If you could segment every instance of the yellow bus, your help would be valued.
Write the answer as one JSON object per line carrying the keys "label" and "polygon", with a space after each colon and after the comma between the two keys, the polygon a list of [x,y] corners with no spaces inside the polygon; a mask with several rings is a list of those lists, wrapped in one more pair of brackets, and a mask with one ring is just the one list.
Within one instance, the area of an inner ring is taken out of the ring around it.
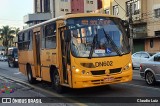
{"label": "yellow bus", "polygon": [[58,93],[62,92],[64,87],[77,88],[82,88],[98,86],[119,83],[130,81],[132,80],[132,65],[130,48],[129,43],[129,37],[128,28],[126,22],[116,17],[103,14],[91,13],[81,13],[77,14],[70,14],[62,16],[46,21],[23,30],[19,32],[18,37],[18,44],[19,70],[28,77],[29,83],[35,83],[35,81],[44,81],[51,82],[54,88]]}

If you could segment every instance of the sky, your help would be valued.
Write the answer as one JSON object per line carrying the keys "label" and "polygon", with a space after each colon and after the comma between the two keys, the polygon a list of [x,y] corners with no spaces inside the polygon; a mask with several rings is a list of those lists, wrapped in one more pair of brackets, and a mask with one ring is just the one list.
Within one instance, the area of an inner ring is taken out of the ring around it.
{"label": "sky", "polygon": [[25,15],[33,13],[33,0],[0,0],[0,27],[8,25],[11,27],[15,27],[20,28],[22,29],[25,24],[24,24],[23,20],[23,16],[25,16]]}

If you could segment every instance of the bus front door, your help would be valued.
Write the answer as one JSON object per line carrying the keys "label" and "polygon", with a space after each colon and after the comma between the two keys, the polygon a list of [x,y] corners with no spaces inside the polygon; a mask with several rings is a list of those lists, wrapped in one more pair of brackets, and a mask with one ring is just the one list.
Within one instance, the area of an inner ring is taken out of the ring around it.
{"label": "bus front door", "polygon": [[41,66],[40,59],[40,37],[41,33],[40,32],[40,28],[37,28],[33,30],[34,34],[33,39],[34,40],[33,43],[33,47],[34,51],[33,49],[34,57],[33,56],[34,60],[34,64],[35,68],[34,67],[35,71],[35,76],[36,78],[40,78],[41,76],[41,69],[40,64]]}
{"label": "bus front door", "polygon": [[64,37],[64,32],[65,28],[61,28],[60,31],[61,45],[62,59],[62,66],[63,68],[62,69],[63,73],[62,71],[63,75],[63,79],[64,83],[71,85],[70,81],[71,83],[71,78],[70,63],[70,43],[69,42],[65,42]]}

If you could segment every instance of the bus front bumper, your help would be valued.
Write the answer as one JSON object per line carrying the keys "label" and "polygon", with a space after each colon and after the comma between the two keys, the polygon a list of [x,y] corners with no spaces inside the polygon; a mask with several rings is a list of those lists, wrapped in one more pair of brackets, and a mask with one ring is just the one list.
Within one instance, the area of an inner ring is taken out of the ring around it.
{"label": "bus front bumper", "polygon": [[92,87],[106,85],[118,83],[127,82],[132,80],[132,70],[127,70],[129,71],[125,71],[121,73],[112,75],[105,75],[101,76],[103,75],[99,76],[101,75],[97,76],[86,76],[78,75],[74,75],[74,79],[72,85],[73,83],[73,88],[83,88]]}

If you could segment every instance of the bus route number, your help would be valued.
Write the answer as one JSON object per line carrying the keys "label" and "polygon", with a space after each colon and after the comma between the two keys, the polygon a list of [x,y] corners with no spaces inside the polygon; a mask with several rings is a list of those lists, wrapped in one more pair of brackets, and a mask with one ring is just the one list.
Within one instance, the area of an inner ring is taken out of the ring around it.
{"label": "bus route number", "polygon": [[113,66],[113,61],[104,61],[102,62],[95,62],[95,66],[98,67],[109,66]]}

